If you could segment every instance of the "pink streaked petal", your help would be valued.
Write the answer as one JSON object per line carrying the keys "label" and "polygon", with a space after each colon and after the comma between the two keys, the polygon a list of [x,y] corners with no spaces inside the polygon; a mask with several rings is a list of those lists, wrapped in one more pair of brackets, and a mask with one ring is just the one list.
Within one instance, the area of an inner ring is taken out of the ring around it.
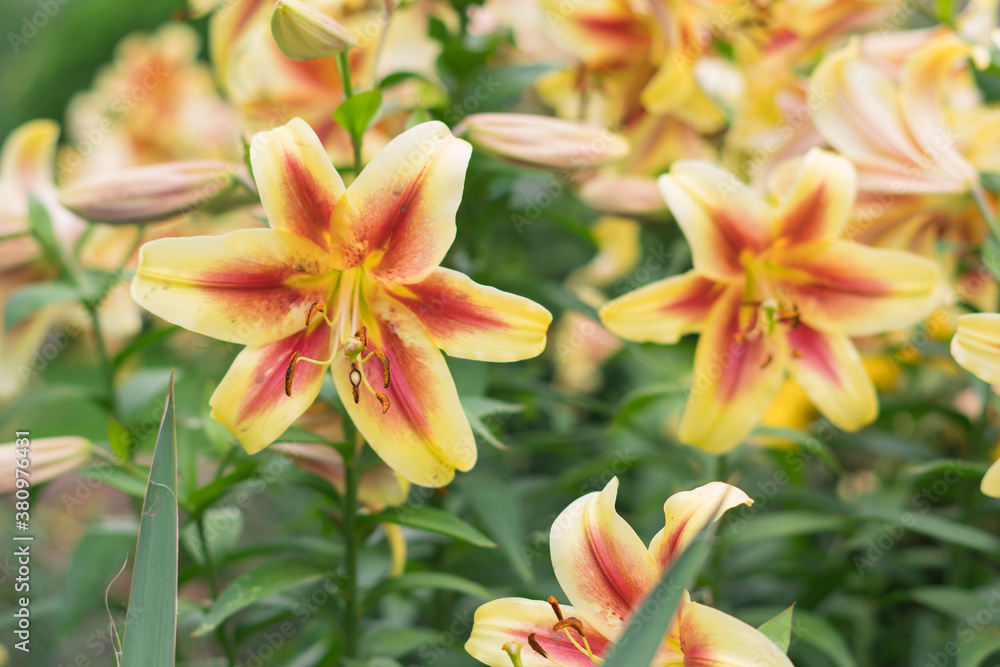
{"label": "pink streaked petal", "polygon": [[455,216],[462,197],[466,168],[472,151],[469,144],[454,137],[443,123],[432,121],[415,126],[392,140],[358,176],[334,210],[331,226],[332,246],[337,268],[351,268],[364,264],[375,278],[387,284],[420,282],[437,268],[456,235]]}
{"label": "pink streaked petal", "polygon": [[853,166],[844,158],[813,147],[806,155],[800,165],[794,182],[789,191],[783,198],[776,215],[775,237],[788,239],[789,243],[802,243],[818,240],[833,240],[840,237],[853,211],[857,186],[857,178]]}
{"label": "pink streaked petal", "polygon": [[434,340],[420,321],[407,307],[388,295],[382,287],[372,281],[365,281],[360,323],[366,326],[369,346],[379,349],[389,357],[391,381],[389,388],[384,388],[381,366],[374,357],[361,367],[373,389],[385,393],[391,404],[384,415],[379,402],[362,384],[358,404],[354,403],[349,375],[352,368],[346,357],[340,354],[333,364],[332,371],[339,395],[360,432],[383,460],[403,477],[416,484],[429,487],[442,487],[452,480],[456,469],[466,471],[474,466],[477,456],[475,441],[446,363]]}
{"label": "pink streaked petal", "polygon": [[758,335],[747,340],[739,337],[745,330],[746,325],[741,323],[744,295],[741,287],[730,287],[715,303],[705,323],[696,351],[691,389],[681,422],[678,436],[681,441],[713,453],[723,453],[735,448],[750,432],[778,390],[784,378],[783,350],[769,341],[766,335]]}
{"label": "pink streaked petal", "polygon": [[327,366],[303,362],[297,363],[291,386],[291,396],[286,395],[286,373],[293,354],[298,351],[300,356],[320,360],[328,359],[333,351],[332,339],[330,327],[321,318],[308,329],[267,345],[246,347],[237,357],[210,400],[211,416],[224,425],[250,454],[254,454],[273,442],[299,417],[308,409],[318,395]]}
{"label": "pink streaked petal", "polygon": [[744,250],[756,254],[766,247],[771,233],[772,211],[759,195],[724,169],[707,162],[692,160],[679,160],[673,164],[669,174],[659,178],[659,187],[673,215],[691,246],[695,269],[708,278],[723,281],[741,281],[745,272],[740,260]]}
{"label": "pink streaked petal", "polygon": [[664,503],[665,526],[652,540],[649,549],[661,569],[666,569],[683,551],[702,528],[721,517],[724,512],[742,504],[749,505],[753,502],[748,495],[737,487],[721,482],[712,482],[692,490],[674,494]]}
{"label": "pink streaked petal", "polygon": [[250,149],[251,164],[262,202],[272,228],[291,232],[308,239],[324,250],[329,250],[329,225],[334,207],[345,190],[343,181],[333,166],[320,140],[306,122],[296,117],[284,126],[254,135]]}
{"label": "pink streaked petal", "polygon": [[691,602],[683,606],[679,630],[680,645],[684,655],[684,667],[759,667],[765,665],[769,667],[793,667],[792,663],[780,648],[758,630],[740,620],[721,611],[695,602]]}
{"label": "pink streaked petal", "polygon": [[836,426],[847,431],[854,431],[874,421],[878,413],[878,401],[874,385],[865,368],[859,353],[848,337],[842,335],[822,333],[803,324],[786,332],[788,344],[792,351],[789,361],[791,376],[806,392],[811,402]]}
{"label": "pink streaked petal", "polygon": [[613,333],[628,340],[656,342],[666,344],[676,343],[683,335],[700,331],[712,307],[725,288],[714,281],[704,277],[695,271],[655,282],[620,297],[604,305],[599,312],[602,323]]}
{"label": "pink streaked petal", "polygon": [[405,305],[419,318],[440,348],[450,356],[484,361],[503,362],[515,361],[536,356],[545,348],[547,329],[553,317],[546,309],[527,299],[476,283],[462,273],[439,267],[421,282],[394,288],[389,294]]}
{"label": "pink streaked petal", "polygon": [[[554,667],[552,662],[567,667],[594,667],[594,662],[571,642],[563,631],[556,632],[551,629],[557,620],[552,608],[547,602],[513,598],[502,598],[481,606],[475,613],[472,632],[464,648],[472,657],[492,667],[512,667],[512,661],[502,647],[508,642],[518,642],[521,646],[520,656],[524,667]],[[576,618],[581,621],[591,650],[599,658],[607,654],[610,647],[608,640],[596,629],[581,619],[577,610],[567,605],[560,605],[564,618]],[[549,658],[544,657],[531,648],[528,637],[533,633],[540,647],[546,652]],[[574,639],[583,646],[581,639],[574,631],[570,630]]]}
{"label": "pink streaked petal", "polygon": [[951,342],[951,354],[960,366],[981,379],[991,384],[1000,384],[1000,314],[992,313],[965,314],[958,318],[956,332]]}
{"label": "pink streaked petal", "polygon": [[784,300],[798,307],[803,321],[816,329],[854,336],[874,334],[906,328],[929,315],[939,300],[939,272],[935,262],[908,252],[874,248],[846,241],[824,244],[809,244],[791,248],[776,259],[775,281]]}
{"label": "pink streaked petal", "polygon": [[322,277],[329,270],[328,255],[308,240],[289,232],[266,229],[249,229],[214,237],[165,238],[146,243],[141,249],[135,278],[132,284],[132,295],[136,302],[166,320],[207,336],[241,344],[260,345],[283,339],[303,329],[311,303],[327,301],[332,288],[330,280]]}
{"label": "pink streaked petal", "polygon": [[654,560],[637,534],[615,511],[618,480],[614,477],[603,491],[588,494],[576,500],[559,515],[552,525],[550,543],[554,572],[562,588],[583,619],[605,636],[614,639],[620,634],[632,612],[656,583],[659,573]]}

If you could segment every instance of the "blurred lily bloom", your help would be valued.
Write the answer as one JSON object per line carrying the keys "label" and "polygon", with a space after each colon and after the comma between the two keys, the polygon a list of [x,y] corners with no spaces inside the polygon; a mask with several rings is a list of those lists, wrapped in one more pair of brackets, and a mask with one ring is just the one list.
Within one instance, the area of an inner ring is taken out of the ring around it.
{"label": "blurred lily bloom", "polygon": [[543,350],[551,314],[529,300],[476,284],[464,275],[439,266],[456,235],[455,221],[471,147],[453,136],[441,122],[423,123],[395,138],[346,189],[314,131],[297,118],[285,126],[255,136],[250,149],[252,169],[272,228],[238,231],[218,237],[163,239],[144,245],[132,289],[135,299],[154,314],[199,333],[246,346],[211,398],[212,414],[253,454],[273,442],[316,399],[327,368],[331,368],[338,392],[360,432],[387,464],[413,483],[436,487],[449,483],[456,469],[469,470],[476,461],[475,441],[440,349],[452,356],[491,361],[513,361],[534,356]]}
{"label": "blurred lily bloom", "polygon": [[80,177],[60,190],[60,203],[87,220],[114,223],[132,223],[164,220],[195,209],[206,208],[241,184],[253,188],[248,174],[242,165],[218,160],[192,160],[142,166]]}
{"label": "blurred lily bloom", "polygon": [[455,135],[465,137],[474,147],[493,156],[515,164],[544,169],[584,170],[597,168],[624,158],[631,151],[626,138],[594,124],[570,121],[540,115],[511,113],[484,113],[468,116],[455,130]]}
{"label": "blurred lily bloom", "polygon": [[[603,491],[587,494],[571,504],[556,518],[551,530],[550,544],[555,575],[571,605],[560,605],[553,596],[547,602],[513,598],[499,599],[481,606],[475,614],[473,630],[465,649],[475,658],[492,667],[511,667],[511,658],[504,651],[523,645],[520,657],[523,667],[588,667],[601,662],[662,575],[706,525],[720,517],[723,512],[743,504],[750,505],[752,501],[742,490],[719,481],[671,496],[664,504],[665,526],[647,546],[614,509],[619,481],[614,477]],[[693,601],[685,594],[652,664],[659,665],[730,665],[738,667],[766,664],[776,667],[792,667],[785,653],[761,632],[726,613]]]}
{"label": "blurred lily bloom", "polygon": [[308,2],[296,0],[278,0],[275,5],[271,21],[271,32],[279,48],[284,55],[294,60],[304,61],[331,56],[355,46],[356,40],[347,29],[332,18]]}
{"label": "blurred lily bloom", "polygon": [[[979,313],[959,316],[957,330],[951,342],[951,352],[957,363],[972,374],[994,386],[1000,385],[1000,314],[990,313]],[[981,485],[982,492],[992,497],[1000,497],[1000,461],[994,463],[984,476]]]}
{"label": "blurred lily bloom", "polygon": [[[90,458],[92,443],[85,438],[74,436],[61,436],[58,437],[32,439],[27,450],[30,467],[26,470],[30,475],[29,482],[33,485],[55,478],[80,466]],[[21,458],[16,442],[12,442],[0,445],[0,494],[12,493],[16,488],[16,459]]]}
{"label": "blurred lily bloom", "polygon": [[788,374],[805,390],[815,407],[840,428],[853,431],[871,422],[879,412],[875,388],[850,337],[901,329],[925,318],[936,305],[938,270],[934,262],[903,251],[876,249],[841,239],[855,200],[855,171],[847,159],[813,148],[801,162],[793,184],[775,207],[720,167],[696,161],[679,161],[660,181],[662,193],[692,248],[694,269],[688,273],[655,282],[604,305],[600,318],[613,333],[631,340],[674,343],[687,333],[701,332],[696,352],[693,382],[678,438],[711,452],[729,452],[750,433]]}

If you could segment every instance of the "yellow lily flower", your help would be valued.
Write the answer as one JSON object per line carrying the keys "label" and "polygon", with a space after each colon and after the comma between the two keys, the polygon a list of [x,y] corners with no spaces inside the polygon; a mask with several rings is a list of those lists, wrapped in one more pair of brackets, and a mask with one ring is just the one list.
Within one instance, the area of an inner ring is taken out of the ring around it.
{"label": "yellow lily flower", "polygon": [[[951,342],[951,353],[958,364],[977,377],[995,386],[1000,384],[1000,314],[992,313],[979,313],[959,316],[957,330]],[[986,495],[1000,498],[1000,461],[995,461],[984,476],[981,485],[981,491]]]}
{"label": "yellow lily flower", "polygon": [[[615,511],[618,480],[614,477],[603,491],[586,494],[567,507],[553,523],[550,539],[554,572],[571,605],[560,605],[553,596],[547,602],[513,598],[496,600],[478,608],[466,650],[475,658],[492,667],[511,667],[503,646],[526,646],[520,657],[524,667],[591,667],[605,657],[645,598],[652,591],[661,576],[703,527],[720,517],[723,512],[742,504],[750,505],[752,501],[741,489],[716,481],[696,489],[671,496],[664,505],[665,525],[648,546]],[[758,630],[721,611],[693,602],[685,593],[653,664],[671,666],[718,665],[747,666],[760,664],[763,657],[773,666],[792,666],[785,653]]]}
{"label": "yellow lily flower", "polygon": [[605,304],[599,315],[610,331],[630,340],[674,343],[687,333],[702,333],[696,350],[693,382],[678,435],[682,441],[716,453],[730,451],[749,434],[789,373],[826,417],[844,430],[856,430],[876,418],[878,406],[875,390],[850,337],[900,329],[922,320],[935,306],[939,270],[934,262],[906,252],[871,248],[840,239],[855,201],[855,171],[847,159],[813,148],[802,160],[790,190],[774,206],[723,169],[698,161],[679,161],[660,181],[661,192],[692,248],[694,270],[646,286]]}
{"label": "yellow lily flower", "polygon": [[362,434],[387,464],[413,483],[436,487],[449,483],[456,469],[469,470],[476,461],[475,441],[440,349],[452,356],[490,361],[513,361],[535,356],[543,350],[551,313],[529,300],[476,284],[464,275],[438,266],[456,236],[455,219],[471,148],[439,122],[422,123],[394,139],[346,189],[314,131],[299,118],[286,125],[254,136],[250,150],[251,165],[271,229],[239,230],[220,237],[161,239],[143,246],[131,292],[138,302],[156,315],[199,333],[246,346],[211,398],[212,414],[253,454],[273,442],[315,400],[328,366],[344,405]]}

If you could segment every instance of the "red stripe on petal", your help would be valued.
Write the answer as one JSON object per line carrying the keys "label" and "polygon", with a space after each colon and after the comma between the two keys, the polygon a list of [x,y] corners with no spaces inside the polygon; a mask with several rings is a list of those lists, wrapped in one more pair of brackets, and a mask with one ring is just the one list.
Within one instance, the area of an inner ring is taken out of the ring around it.
{"label": "red stripe on petal", "polygon": [[325,231],[329,225],[332,212],[336,201],[323,185],[316,182],[315,177],[295,153],[284,152],[284,187],[290,195],[285,204],[291,217],[295,220],[309,222],[293,230],[304,235],[325,250],[330,250]]}
{"label": "red stripe on petal", "polygon": [[836,364],[836,358],[827,338],[818,332],[805,325],[800,325],[787,332],[787,339],[792,350],[801,353],[800,362],[832,384],[841,386],[841,374]]}

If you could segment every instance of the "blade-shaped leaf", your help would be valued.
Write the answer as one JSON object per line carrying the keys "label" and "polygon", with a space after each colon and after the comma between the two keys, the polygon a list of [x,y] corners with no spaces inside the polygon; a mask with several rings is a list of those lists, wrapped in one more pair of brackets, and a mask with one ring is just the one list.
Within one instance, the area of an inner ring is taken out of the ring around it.
{"label": "blade-shaped leaf", "polygon": [[293,589],[318,582],[327,576],[327,572],[320,566],[300,560],[283,560],[267,563],[241,575],[231,582],[215,601],[202,623],[191,635],[202,636],[211,632],[232,615],[267,597]]}
{"label": "blade-shaped leaf", "polygon": [[451,591],[477,597],[483,600],[491,600],[494,596],[490,590],[480,584],[465,578],[448,573],[436,572],[412,572],[384,580],[370,591],[366,597],[365,604],[371,604],[379,598],[392,593],[399,593],[426,588]]}
{"label": "blade-shaped leaf", "polygon": [[501,477],[481,474],[469,477],[463,477],[461,484],[465,496],[479,519],[486,528],[492,538],[496,540],[512,568],[524,582],[531,582],[533,577],[530,564],[524,550],[525,542],[523,522],[520,505],[510,483]]}
{"label": "blade-shaped leaf", "polygon": [[176,492],[176,438],[173,385],[172,378],[167,393],[166,403],[155,447],[141,518],[123,644],[121,667],[173,667],[175,659],[177,615],[178,549],[178,508]]}
{"label": "blade-shaped leaf", "polygon": [[759,630],[773,642],[783,651],[787,653],[791,638],[794,604],[789,608],[766,622],[759,627]]}
{"label": "blade-shaped leaf", "polygon": [[79,291],[73,286],[58,282],[50,283],[35,283],[26,285],[13,293],[7,302],[4,314],[4,328],[10,330],[26,318],[45,307],[61,303],[73,302],[80,299]]}
{"label": "blade-shaped leaf", "polygon": [[479,531],[467,523],[444,511],[434,508],[421,506],[417,507],[402,506],[371,515],[367,518],[372,521],[394,523],[431,532],[450,537],[483,547],[496,547],[497,545]]}

